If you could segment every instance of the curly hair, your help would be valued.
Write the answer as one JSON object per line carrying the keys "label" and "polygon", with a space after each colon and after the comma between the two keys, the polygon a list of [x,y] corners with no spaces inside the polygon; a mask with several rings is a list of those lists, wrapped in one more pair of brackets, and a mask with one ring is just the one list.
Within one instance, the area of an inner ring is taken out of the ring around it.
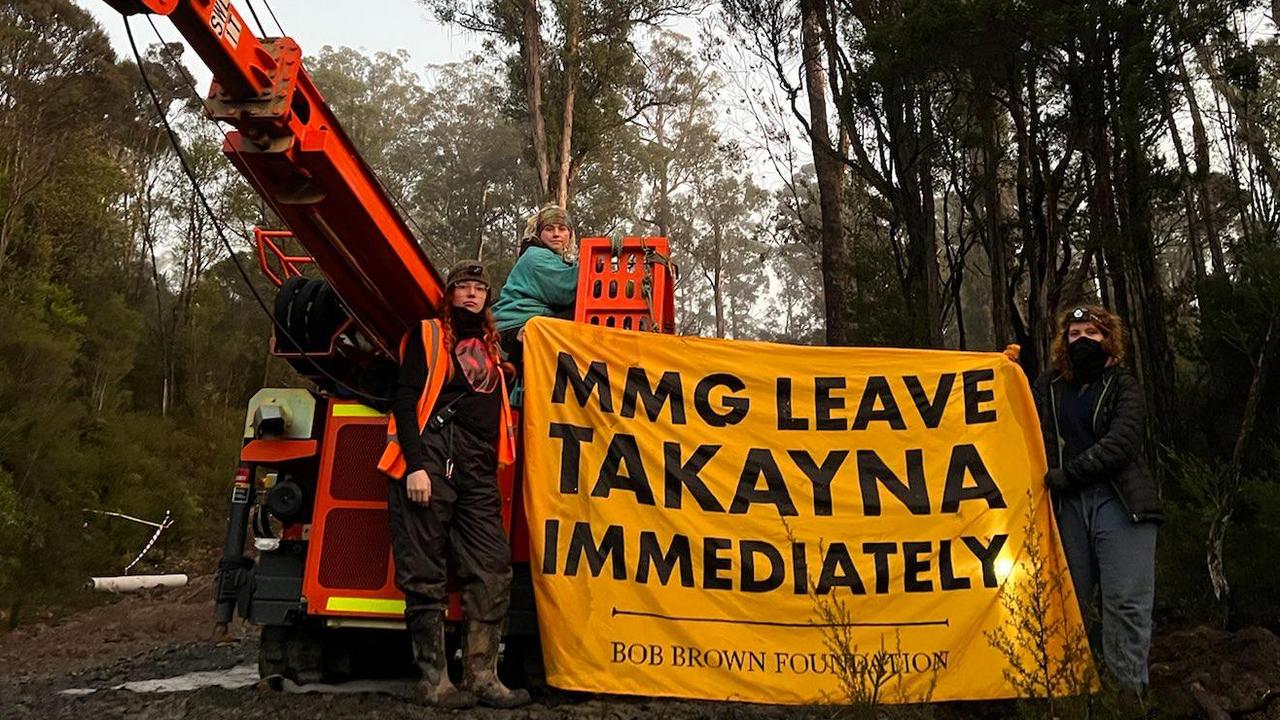
{"label": "curly hair", "polygon": [[[1082,306],[1089,316],[1089,321],[1103,333],[1102,348],[1117,364],[1123,362],[1126,356],[1126,338],[1127,332],[1123,321],[1119,316],[1100,305]],[[1068,341],[1067,333],[1073,321],[1068,317],[1077,307],[1060,313],[1057,322],[1057,330],[1050,348],[1050,363],[1067,380],[1074,378],[1069,354],[1067,351]]]}
{"label": "curly hair", "polygon": [[[513,366],[503,361],[500,348],[500,337],[492,311],[487,306],[484,310],[484,328],[483,338],[487,353],[492,362],[510,378],[514,372]],[[453,298],[457,288],[450,288],[444,294],[437,308],[437,316],[441,322],[443,346],[446,352],[451,354],[454,349],[456,337],[453,325]]]}

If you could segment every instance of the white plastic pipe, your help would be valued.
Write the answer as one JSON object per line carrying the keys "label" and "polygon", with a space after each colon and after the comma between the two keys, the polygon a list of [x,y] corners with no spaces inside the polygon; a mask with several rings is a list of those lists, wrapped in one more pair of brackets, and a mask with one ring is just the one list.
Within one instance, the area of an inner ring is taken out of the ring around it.
{"label": "white plastic pipe", "polygon": [[130,592],[150,588],[163,587],[170,588],[186,586],[189,577],[185,574],[162,574],[160,575],[141,575],[106,577],[95,577],[91,578],[92,589],[101,591],[114,592]]}

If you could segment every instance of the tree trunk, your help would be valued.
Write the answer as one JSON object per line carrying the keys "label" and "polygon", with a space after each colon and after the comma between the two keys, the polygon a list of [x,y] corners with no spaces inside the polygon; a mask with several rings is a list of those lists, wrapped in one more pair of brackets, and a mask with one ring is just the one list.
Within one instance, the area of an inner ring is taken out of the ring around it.
{"label": "tree trunk", "polygon": [[713,264],[708,278],[712,287],[715,324],[715,337],[720,338],[725,338],[725,322],[722,266],[723,262],[723,228],[719,218],[712,217],[713,247]]}
{"label": "tree trunk", "polygon": [[11,242],[13,221],[16,216],[17,205],[10,205],[0,217],[0,273],[2,273],[9,250],[9,246]]}
{"label": "tree trunk", "polygon": [[923,232],[920,251],[922,253],[924,290],[926,302],[925,333],[929,348],[942,348],[944,344],[942,332],[942,285],[938,251],[937,224],[933,172],[934,137],[932,105],[928,91],[918,92],[919,106],[919,178],[922,228]]}
{"label": "tree trunk", "polygon": [[944,256],[947,260],[948,278],[947,285],[954,313],[957,338],[957,349],[968,350],[963,307],[962,287],[964,275],[966,251],[966,241],[964,233],[964,213],[962,208],[956,226],[957,246],[954,252],[951,245],[951,219],[950,202],[951,192],[949,188],[943,192],[943,207],[941,216],[943,220],[942,237]]}
{"label": "tree trunk", "polygon": [[1025,153],[1029,184],[1027,192],[1028,210],[1031,234],[1024,243],[1029,251],[1030,284],[1032,291],[1027,310],[1027,323],[1036,342],[1033,347],[1037,362],[1047,357],[1055,326],[1055,313],[1061,303],[1062,275],[1060,265],[1069,262],[1069,243],[1065,243],[1064,255],[1060,264],[1057,253],[1058,245],[1054,241],[1057,214],[1061,211],[1056,201],[1058,191],[1050,168],[1043,136],[1043,121],[1037,60],[1031,55],[1019,68],[1019,75],[1024,86],[1026,99],[1025,136],[1026,145],[1019,151]]}
{"label": "tree trunk", "polygon": [[542,107],[541,48],[540,19],[537,0],[525,0],[523,18],[523,41],[525,60],[526,88],[532,146],[538,183],[539,203],[544,202],[550,195],[550,180],[545,123]]}
{"label": "tree trunk", "polygon": [[487,182],[483,190],[476,225],[476,248],[475,257],[477,262],[483,262],[484,258],[486,229],[486,224],[485,220],[488,210],[488,200],[490,189]]}
{"label": "tree trunk", "polygon": [[1143,139],[1150,129],[1142,119],[1142,108],[1151,104],[1149,93],[1136,89],[1144,86],[1141,82],[1157,72],[1148,58],[1154,55],[1143,26],[1137,22],[1125,23],[1119,35],[1116,92],[1119,107],[1113,115],[1119,165],[1123,170],[1119,183],[1120,217],[1125,250],[1134,261],[1125,268],[1132,270],[1130,296],[1134,313],[1129,319],[1145,378],[1145,389],[1151,421],[1149,429],[1157,440],[1171,437],[1174,387],[1174,372],[1167,328],[1165,291],[1156,257],[1151,218],[1151,164],[1148,147]]}
{"label": "tree trunk", "polygon": [[1012,341],[1009,309],[1006,302],[1008,257],[1006,246],[1002,203],[999,185],[999,165],[1002,152],[996,126],[996,105],[989,76],[981,74],[975,79],[977,99],[976,111],[982,137],[981,151],[982,159],[982,171],[981,178],[984,217],[982,237],[990,268],[991,305],[990,310],[993,334],[993,347],[1000,348]]}
{"label": "tree trunk", "polygon": [[822,47],[818,0],[799,0],[802,15],[801,30],[805,79],[810,119],[810,140],[818,186],[821,221],[821,265],[826,326],[826,341],[828,345],[847,345],[850,340],[846,321],[847,307],[845,284],[848,273],[848,251],[845,243],[842,214],[843,196],[843,169],[841,161],[835,156],[828,123],[825,74],[822,65]]}
{"label": "tree trunk", "polygon": [[1015,185],[1018,228],[1021,236],[1027,240],[1022,243],[1021,262],[1028,275],[1029,295],[1027,305],[1027,321],[1017,309],[1016,303],[1010,299],[1018,282],[1017,276],[998,289],[992,282],[993,294],[999,289],[1009,311],[1005,316],[1010,324],[1013,340],[1023,347],[1020,362],[1033,378],[1039,370],[1049,340],[1040,333],[1035,320],[1042,315],[1037,306],[1045,296],[1041,291],[1038,250],[1034,239],[1036,235],[1030,190],[1029,169],[1032,163],[1030,131],[1026,116],[1028,112],[1023,100],[1026,91],[1024,79],[1025,73],[1020,63],[1015,62],[1009,74],[1010,115],[1016,152],[1015,163]]}
{"label": "tree trunk", "polygon": [[1193,149],[1195,160],[1194,178],[1200,219],[1203,223],[1205,237],[1210,253],[1211,267],[1215,275],[1226,275],[1225,262],[1222,241],[1217,228],[1217,217],[1209,191],[1207,180],[1211,169],[1209,143],[1195,89],[1190,80],[1183,60],[1179,56],[1178,63],[1179,74],[1192,122]]}
{"label": "tree trunk", "polygon": [[1255,426],[1260,396],[1269,371],[1269,361],[1276,330],[1277,316],[1272,314],[1254,369],[1248,392],[1240,426],[1229,463],[1217,480],[1213,500],[1213,511],[1207,543],[1207,565],[1213,591],[1220,608],[1220,619],[1224,627],[1228,618],[1230,588],[1224,565],[1224,542],[1230,519],[1234,511],[1242,483],[1241,475],[1245,452],[1248,448]]}
{"label": "tree trunk", "polygon": [[567,10],[565,48],[565,93],[556,202],[562,208],[568,207],[572,162],[571,150],[574,121],[574,111],[580,70],[579,55],[579,47],[581,28],[581,9],[580,0],[569,0]]}
{"label": "tree trunk", "polygon": [[2,272],[7,258],[12,249],[15,227],[29,196],[41,187],[54,171],[54,157],[34,155],[33,147],[49,145],[57,146],[57,143],[49,143],[43,138],[32,136],[28,138],[20,134],[15,140],[1,174],[6,175],[9,182],[9,197],[0,221],[0,272]]}
{"label": "tree trunk", "polygon": [[1097,246],[1100,250],[1100,269],[1107,269],[1103,276],[1109,285],[1109,307],[1123,318],[1130,318],[1127,285],[1127,263],[1124,253],[1120,251],[1120,233],[1115,189],[1117,185],[1111,145],[1111,133],[1108,119],[1114,109],[1108,106],[1106,99],[1114,86],[1110,65],[1110,52],[1106,38],[1095,37],[1088,51],[1088,65],[1096,81],[1082,83],[1082,91],[1087,97],[1081,108],[1089,128],[1089,151],[1094,170],[1090,190],[1090,208],[1096,207]]}
{"label": "tree trunk", "polygon": [[1269,147],[1266,131],[1259,124],[1256,111],[1251,105],[1250,98],[1228,82],[1219,71],[1211,49],[1204,45],[1196,45],[1197,59],[1207,72],[1215,90],[1226,102],[1236,116],[1237,124],[1236,133],[1239,139],[1251,153],[1258,168],[1269,185],[1272,193],[1280,193],[1280,171]]}
{"label": "tree trunk", "polygon": [[155,205],[151,195],[153,188],[149,183],[145,188],[141,198],[145,203],[141,218],[142,224],[142,238],[149,256],[151,273],[156,310],[156,325],[160,343],[162,370],[161,393],[161,417],[167,416],[170,403],[170,383],[173,349],[170,333],[166,332],[162,301],[162,291],[163,287],[157,261],[153,231],[154,209]]}
{"label": "tree trunk", "polygon": [[903,280],[904,300],[910,314],[912,343],[924,347],[939,347],[940,317],[939,289],[936,282],[938,277],[936,221],[932,214],[932,191],[931,166],[922,133],[931,122],[928,106],[914,78],[905,77],[883,96],[890,157],[894,174],[898,181],[898,189],[892,196],[893,205],[906,233],[906,265]]}
{"label": "tree trunk", "polygon": [[3,163],[0,167],[0,176],[6,177],[9,187],[9,199],[0,218],[0,273],[2,273],[9,253],[13,235],[13,227],[21,204],[23,176],[24,143],[19,135],[12,143],[3,157]]}
{"label": "tree trunk", "polygon": [[1199,236],[1194,195],[1195,182],[1190,171],[1187,156],[1168,95],[1161,95],[1161,109],[1173,143],[1182,182],[1181,193],[1186,221],[1188,242],[1194,276],[1198,283],[1204,280],[1205,274],[1202,243]]}
{"label": "tree trunk", "polygon": [[671,224],[672,208],[670,195],[672,191],[670,178],[671,160],[666,144],[666,107],[658,107],[655,125],[655,143],[662,154],[657,180],[658,184],[657,193],[656,223],[658,236],[669,238]]}

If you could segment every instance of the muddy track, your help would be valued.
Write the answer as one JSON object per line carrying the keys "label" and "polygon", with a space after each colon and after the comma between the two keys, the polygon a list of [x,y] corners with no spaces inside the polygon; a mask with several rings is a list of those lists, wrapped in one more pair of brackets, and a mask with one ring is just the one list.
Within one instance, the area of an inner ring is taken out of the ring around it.
{"label": "muddy track", "polygon": [[[253,662],[256,652],[255,642],[247,639],[214,648],[200,644],[183,644],[167,647],[67,677],[21,682],[0,687],[0,718],[196,718],[200,720],[256,718],[311,720],[318,718],[418,718],[440,716],[455,717],[458,713],[437,713],[420,707],[391,692],[411,688],[409,682],[385,683],[385,692],[350,694],[296,694],[272,690],[261,684],[234,689],[207,687],[185,692],[153,693],[102,689],[87,695],[66,695],[58,692],[70,688],[107,688],[127,681],[169,677],[199,670],[230,670]],[[615,718],[619,720],[659,717],[692,718],[772,718],[795,717],[784,708],[754,708],[701,703],[628,700],[613,698],[606,700],[543,692],[534,706],[516,711],[471,710],[466,716],[481,718]]]}
{"label": "muddy track", "polygon": [[[126,684],[198,674],[196,680],[256,674],[257,631],[249,626],[237,623],[228,639],[216,642],[212,624],[211,578],[195,578],[187,588],[134,595],[66,617],[56,623],[23,627],[0,638],[0,718],[159,718],[311,720],[348,717],[389,718],[458,717],[458,713],[436,713],[409,702],[411,679],[380,681],[375,692],[297,693],[272,689],[267,682],[233,688],[209,687],[173,692],[140,692],[116,687]],[[465,716],[480,718],[743,718],[831,717],[829,710],[797,713],[797,709],[729,704],[598,697],[534,688],[535,705],[515,711],[472,710]]]}
{"label": "muddy track", "polygon": [[[32,624],[0,636],[0,718],[154,718],[311,720],[352,717],[381,718],[461,717],[457,713],[436,713],[408,701],[411,679],[380,681],[372,692],[284,692],[256,680],[257,630],[241,623],[233,627],[230,636],[216,642],[211,619],[211,578],[201,577],[186,588],[133,595],[44,624]],[[1258,708],[1258,700],[1280,685],[1280,639],[1262,628],[1248,628],[1234,633],[1200,628],[1158,634],[1152,654],[1152,690],[1161,718],[1186,718],[1203,716],[1189,689],[1193,681],[1233,717],[1280,720],[1280,701]],[[838,716],[838,709],[779,707],[726,703],[673,701],[569,693],[534,687],[535,704],[516,711],[472,710],[467,718],[675,718],[729,718],[744,720],[806,717],[827,719]],[[1018,715],[1013,703],[952,703],[911,710],[905,717],[970,719]],[[186,689],[158,693],[144,681],[183,677]],[[215,679],[234,687],[208,686]]]}
{"label": "muddy track", "polygon": [[[207,687],[189,691],[161,693],[114,689],[99,689],[89,694],[65,694],[69,689],[110,688],[126,683],[214,670],[227,672],[253,665],[256,660],[256,641],[248,637],[229,644],[179,643],[62,676],[30,678],[21,681],[0,683],[0,718],[196,718],[200,720],[266,718],[280,720],[359,717],[388,718],[458,717],[459,713],[437,713],[414,705],[405,696],[411,688],[411,680],[383,682],[381,692],[298,694],[270,689],[265,682],[234,689]],[[543,690],[538,693],[535,705],[515,711],[471,710],[465,716],[480,718],[609,718],[624,720],[659,717],[680,718],[774,718],[797,717],[795,709],[617,698],[602,699]],[[802,713],[798,716],[830,717],[826,711],[821,714]]]}

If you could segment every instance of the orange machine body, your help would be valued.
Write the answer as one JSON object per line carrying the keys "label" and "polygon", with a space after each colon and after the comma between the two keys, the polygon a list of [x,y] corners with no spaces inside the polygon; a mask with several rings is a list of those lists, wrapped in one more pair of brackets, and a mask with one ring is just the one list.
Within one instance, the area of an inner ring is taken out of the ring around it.
{"label": "orange machine body", "polygon": [[[402,617],[405,600],[394,584],[394,568],[390,555],[386,502],[386,478],[374,467],[385,443],[386,416],[357,403],[330,400],[324,426],[303,587],[308,613],[327,616]],[[657,329],[674,325],[671,300],[672,280],[668,265],[653,258],[655,252],[665,258],[668,250],[666,238],[627,238],[615,253],[608,238],[583,239],[576,321],[626,328]],[[511,538],[513,562],[529,562],[529,534],[522,506],[523,466],[519,452],[516,463],[501,470],[498,479],[503,505],[504,527]],[[451,604],[450,619],[457,619],[458,602],[455,595]]]}

